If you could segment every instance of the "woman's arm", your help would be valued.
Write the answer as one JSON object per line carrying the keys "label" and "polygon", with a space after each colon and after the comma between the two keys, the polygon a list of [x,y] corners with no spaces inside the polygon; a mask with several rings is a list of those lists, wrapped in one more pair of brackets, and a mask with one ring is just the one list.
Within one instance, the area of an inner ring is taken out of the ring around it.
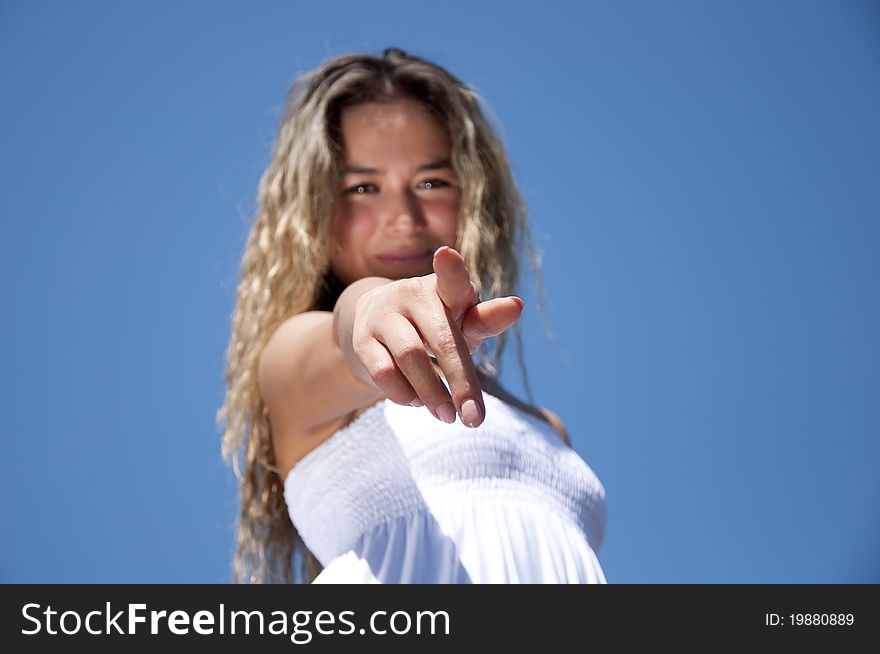
{"label": "woman's arm", "polygon": [[292,316],[279,326],[261,353],[258,368],[259,389],[265,406],[268,411],[277,464],[284,473],[309,450],[318,445],[321,439],[311,438],[321,427],[358,408],[371,403],[383,396],[383,392],[367,378],[356,375],[337,342],[335,313],[349,313],[354,303],[365,291],[392,280],[381,278],[368,278],[351,284],[339,298],[334,312],[310,311]]}

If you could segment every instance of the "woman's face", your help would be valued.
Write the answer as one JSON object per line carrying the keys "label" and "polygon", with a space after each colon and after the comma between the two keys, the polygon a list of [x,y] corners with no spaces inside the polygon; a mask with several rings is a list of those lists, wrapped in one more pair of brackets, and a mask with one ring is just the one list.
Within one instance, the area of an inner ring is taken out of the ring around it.
{"label": "woman's face", "polygon": [[458,178],[451,165],[451,146],[443,124],[413,100],[399,100],[389,103],[366,103],[345,108],[341,114],[341,129],[344,151],[340,169],[341,182],[337,191],[333,230],[335,244],[331,245],[331,264],[337,276],[347,285],[369,275],[396,279],[433,273],[432,254],[440,245],[455,246],[461,191]]}

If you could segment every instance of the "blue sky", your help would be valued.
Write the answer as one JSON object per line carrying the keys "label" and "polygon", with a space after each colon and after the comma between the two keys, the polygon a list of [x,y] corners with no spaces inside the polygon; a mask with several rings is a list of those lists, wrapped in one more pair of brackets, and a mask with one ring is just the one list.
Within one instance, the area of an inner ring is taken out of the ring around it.
{"label": "blue sky", "polygon": [[[548,312],[555,340],[546,338],[530,277],[523,278],[525,355],[536,402],[555,410],[607,490],[610,522],[599,556],[609,582],[880,582],[880,311],[880,202],[880,10],[874,2],[542,2],[530,7],[492,3],[120,2],[0,3],[0,278],[5,306],[0,323],[2,436],[0,582],[227,582],[238,500],[232,471],[222,462],[214,416],[223,399],[224,356],[241,253],[287,89],[297,76],[335,54],[399,46],[446,66],[485,96],[508,150],[544,257]],[[503,365],[505,386],[525,396],[513,348]]]}

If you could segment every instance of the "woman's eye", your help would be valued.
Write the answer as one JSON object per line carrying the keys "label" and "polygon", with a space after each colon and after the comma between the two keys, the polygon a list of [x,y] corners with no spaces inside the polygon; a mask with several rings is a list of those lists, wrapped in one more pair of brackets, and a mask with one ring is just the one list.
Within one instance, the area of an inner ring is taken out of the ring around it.
{"label": "woman's eye", "polygon": [[424,188],[428,189],[435,188],[439,188],[445,186],[449,186],[449,183],[443,180],[439,179],[434,179],[430,180],[423,181]]}
{"label": "woman's eye", "polygon": [[353,186],[346,190],[346,193],[357,194],[364,194],[376,189],[375,185],[371,184],[359,184],[354,186]]}

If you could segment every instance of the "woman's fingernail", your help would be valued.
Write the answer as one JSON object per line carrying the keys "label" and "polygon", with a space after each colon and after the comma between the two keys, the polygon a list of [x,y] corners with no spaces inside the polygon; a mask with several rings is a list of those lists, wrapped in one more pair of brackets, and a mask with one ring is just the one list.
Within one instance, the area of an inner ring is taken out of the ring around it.
{"label": "woman's fingernail", "polygon": [[462,403],[461,412],[462,421],[469,427],[476,427],[482,416],[482,412],[479,406],[474,399],[469,398]]}
{"label": "woman's fingernail", "polygon": [[455,422],[456,413],[452,404],[447,402],[437,407],[436,412],[437,416],[446,423],[450,424]]}
{"label": "woman's fingernail", "polygon": [[410,403],[410,406],[415,407],[422,407],[425,405],[417,398]]}

